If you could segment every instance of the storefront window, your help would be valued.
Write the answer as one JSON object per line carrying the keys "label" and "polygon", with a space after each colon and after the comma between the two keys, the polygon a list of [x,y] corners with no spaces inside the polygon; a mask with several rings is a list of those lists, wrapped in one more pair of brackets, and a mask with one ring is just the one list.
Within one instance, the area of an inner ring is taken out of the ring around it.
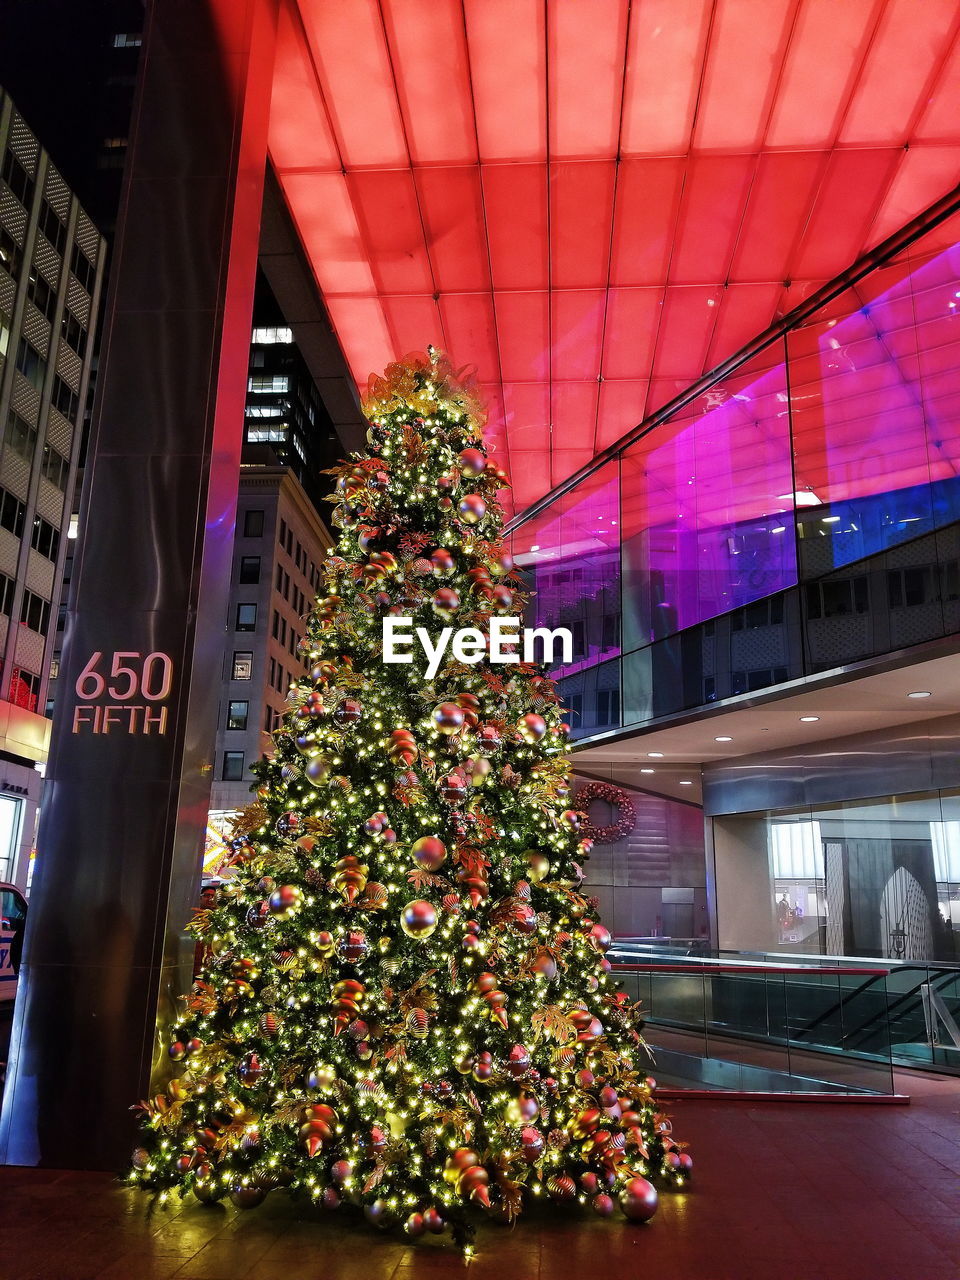
{"label": "storefront window", "polygon": [[719,937],[724,950],[760,950],[913,962],[956,962],[960,957],[960,791],[908,794],[790,811],[733,815],[714,818]]}
{"label": "storefront window", "polygon": [[11,881],[13,877],[20,833],[22,801],[0,794],[0,881]]}

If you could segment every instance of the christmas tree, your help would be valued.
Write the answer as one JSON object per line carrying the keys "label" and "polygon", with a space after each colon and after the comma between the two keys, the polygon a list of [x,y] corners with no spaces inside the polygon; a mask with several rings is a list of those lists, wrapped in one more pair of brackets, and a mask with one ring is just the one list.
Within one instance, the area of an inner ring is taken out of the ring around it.
{"label": "christmas tree", "polygon": [[[468,1250],[478,1212],[509,1223],[530,1196],[591,1203],[596,1212],[645,1221],[657,1208],[656,1180],[680,1185],[692,1166],[655,1100],[638,1010],[617,987],[604,954],[612,939],[580,892],[590,841],[577,834],[581,816],[571,808],[565,725],[551,680],[508,649],[490,662],[495,618],[516,618],[523,608],[522,582],[501,539],[503,515],[496,496],[508,479],[484,452],[482,409],[468,382],[433,351],[392,366],[370,386],[368,450],[335,470],[338,546],[324,564],[326,595],[315,602],[304,643],[305,676],[292,687],[272,758],[257,764],[257,799],[237,820],[232,874],[190,926],[204,946],[204,960],[168,1049],[176,1073],[160,1096],[139,1105],[145,1134],[129,1176],[143,1186],[251,1207],[280,1186],[334,1209],[355,1204],[378,1226],[403,1225],[410,1236],[447,1230]],[[385,618],[411,619],[422,643],[406,646],[407,661],[385,662]],[[472,628],[452,647],[450,628]]]}

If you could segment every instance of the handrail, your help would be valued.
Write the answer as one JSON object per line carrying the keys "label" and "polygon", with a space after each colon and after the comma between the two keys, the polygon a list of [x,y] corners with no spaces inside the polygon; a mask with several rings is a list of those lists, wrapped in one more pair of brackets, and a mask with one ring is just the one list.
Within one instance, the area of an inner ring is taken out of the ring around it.
{"label": "handrail", "polygon": [[835,298],[960,209],[960,183],[947,193],[780,318],[726,360],[699,378],[678,395],[655,411],[567,478],[510,520],[503,533],[510,534],[527,523],[604,465],[618,457],[629,446],[669,419],[690,402],[797,326],[814,315],[821,307]]}
{"label": "handrail", "polygon": [[611,968],[615,971],[644,972],[648,971],[721,973],[731,973],[743,975],[771,973],[801,976],[853,976],[888,977],[891,970],[836,967],[832,968],[821,968],[810,966],[774,966],[745,963],[737,965],[719,963],[712,966],[709,962],[697,961],[689,963],[678,962],[671,964],[614,961]]}

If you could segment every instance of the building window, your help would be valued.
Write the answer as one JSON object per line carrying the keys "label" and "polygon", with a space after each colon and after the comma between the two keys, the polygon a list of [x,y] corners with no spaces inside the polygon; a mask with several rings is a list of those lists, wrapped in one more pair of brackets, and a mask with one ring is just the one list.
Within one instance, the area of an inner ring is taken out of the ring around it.
{"label": "building window", "polygon": [[87,341],[87,333],[79,321],[69,310],[65,310],[61,322],[61,332],[64,339],[81,360],[85,357]]}
{"label": "building window", "polygon": [[277,419],[283,417],[289,406],[285,404],[247,404],[245,408],[245,416],[250,419]]}
{"label": "building window", "polygon": [[257,604],[242,603],[237,605],[235,630],[239,632],[252,632],[256,630],[257,616]]}
{"label": "building window", "polygon": [[142,43],[142,36],[138,33],[118,33],[114,35],[113,43],[113,47],[118,48],[139,48]]}
{"label": "building window", "polygon": [[59,550],[60,535],[57,529],[40,516],[34,518],[31,545],[39,554],[56,563]]}
{"label": "building window", "polygon": [[77,244],[75,244],[71,256],[71,270],[78,281],[91,296],[93,294],[96,277],[96,269]]}
{"label": "building window", "polygon": [[14,705],[22,707],[30,711],[36,711],[41,681],[39,675],[14,666],[11,677],[9,699]]}
{"label": "building window", "polygon": [[585,631],[584,622],[581,618],[573,621],[571,625],[572,647],[573,657],[579,657],[585,655]]}
{"label": "building window", "polygon": [[267,327],[263,328],[253,328],[252,342],[261,345],[292,344],[293,340],[292,331],[289,327]]}
{"label": "building window", "polygon": [[245,753],[241,751],[225,751],[223,759],[222,780],[227,781],[243,781],[244,767]]}
{"label": "building window", "polygon": [[31,630],[45,635],[48,628],[50,612],[50,603],[29,590],[25,590],[21,601],[20,616],[20,622]]}
{"label": "building window", "polygon": [[273,443],[286,441],[287,435],[287,427],[283,424],[273,427],[258,427],[248,426],[246,433],[246,440],[250,443],[259,443],[268,442]]}
{"label": "building window", "polygon": [[14,238],[5,227],[0,226],[0,264],[11,276],[16,277],[19,271],[22,260],[22,251]]}
{"label": "building window", "polygon": [[264,521],[264,514],[263,510],[247,510],[244,515],[244,524],[243,528],[245,537],[261,537],[263,533]]}
{"label": "building window", "polygon": [[619,645],[619,631],[620,615],[616,613],[605,613],[603,617],[602,632],[602,649],[607,650],[615,648]]}
{"label": "building window", "polygon": [[273,733],[277,725],[279,718],[279,713],[273,708],[268,703],[265,707],[265,711],[263,728],[265,733]]}
{"label": "building window", "polygon": [[12,607],[15,588],[15,580],[5,575],[0,573],[0,613],[9,617]]}
{"label": "building window", "polygon": [[255,394],[274,393],[286,393],[289,389],[289,379],[286,375],[268,374],[255,374],[248,377],[248,392]]}
{"label": "building window", "polygon": [[784,596],[780,595],[771,598],[754,602],[735,611],[731,614],[730,629],[734,631],[751,630],[773,625],[782,625]]}
{"label": "building window", "polygon": [[46,373],[47,363],[25,338],[21,338],[18,348],[16,363],[16,367],[37,391],[41,391]]}
{"label": "building window", "polygon": [[234,651],[233,658],[231,679],[238,681],[252,680],[253,653],[249,651]]}
{"label": "building window", "polygon": [[24,166],[11,150],[7,149],[4,156],[2,172],[2,178],[13,194],[25,208],[29,208],[31,202],[35,184]]}
{"label": "building window", "polygon": [[42,468],[42,474],[62,491],[66,490],[70,470],[69,461],[50,445],[46,444],[43,449]]}
{"label": "building window", "polygon": [[27,294],[29,299],[48,321],[52,322],[56,310],[57,300],[55,293],[35,268],[31,268],[28,279]]}
{"label": "building window", "polygon": [[909,567],[888,572],[888,589],[890,606],[894,608],[911,607],[935,602],[937,598],[937,590],[934,578],[934,566]]}
{"label": "building window", "polygon": [[247,726],[249,710],[249,702],[245,700],[231,700],[228,705],[227,730],[246,730]]}
{"label": "building window", "polygon": [[598,690],[596,696],[596,723],[598,727],[617,723],[618,718],[619,702],[619,690]]}
{"label": "building window", "polygon": [[806,590],[808,613],[810,619],[825,619],[869,612],[868,581],[866,575],[851,579],[817,582],[808,584]]}
{"label": "building window", "polygon": [[57,375],[54,380],[51,396],[52,403],[68,420],[75,421],[79,408],[79,396],[64,379]]}
{"label": "building window", "polygon": [[38,223],[39,228],[56,251],[62,256],[66,241],[66,227],[47,199],[42,199]]}
{"label": "building window", "polygon": [[4,489],[0,489],[0,527],[5,528],[19,538],[23,534],[25,510],[24,504]]}
{"label": "building window", "polygon": [[36,446],[38,433],[37,428],[33,426],[19,414],[11,409],[8,413],[8,431],[7,442],[10,448],[20,456],[31,462]]}
{"label": "building window", "polygon": [[239,583],[246,585],[255,585],[260,582],[261,560],[260,556],[242,556],[240,560],[239,575]]}

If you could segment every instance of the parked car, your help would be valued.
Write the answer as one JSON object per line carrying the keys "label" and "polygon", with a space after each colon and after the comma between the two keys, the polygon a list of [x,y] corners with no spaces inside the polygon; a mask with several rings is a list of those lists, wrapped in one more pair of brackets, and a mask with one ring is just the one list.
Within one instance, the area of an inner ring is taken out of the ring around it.
{"label": "parked car", "polygon": [[20,890],[14,884],[0,883],[0,1005],[12,1004],[16,994],[27,909],[27,902]]}

